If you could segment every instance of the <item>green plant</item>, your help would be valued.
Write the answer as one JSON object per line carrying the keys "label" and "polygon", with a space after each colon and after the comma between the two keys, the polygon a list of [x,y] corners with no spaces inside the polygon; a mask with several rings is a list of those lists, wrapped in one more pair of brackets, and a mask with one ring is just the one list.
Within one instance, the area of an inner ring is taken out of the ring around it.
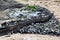
{"label": "green plant", "polygon": [[37,6],[28,5],[27,8],[31,10],[36,10],[37,8]]}

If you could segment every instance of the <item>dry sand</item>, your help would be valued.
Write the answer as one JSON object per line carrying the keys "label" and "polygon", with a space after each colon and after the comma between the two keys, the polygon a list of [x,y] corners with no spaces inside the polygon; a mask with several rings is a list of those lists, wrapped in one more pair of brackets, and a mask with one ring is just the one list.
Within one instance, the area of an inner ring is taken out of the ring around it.
{"label": "dry sand", "polygon": [[[32,34],[22,34],[16,33],[18,34],[13,34],[9,37],[6,37],[6,34],[5,36],[1,36],[0,39],[1,40],[60,40],[60,37],[48,35],[44,35]],[[59,2],[49,1],[33,1],[25,2],[27,1],[15,0],[18,1],[20,3],[28,4],[33,5],[38,5],[44,7],[48,9],[53,13],[54,13],[54,14],[59,21],[60,21],[60,3]]]}
{"label": "dry sand", "polygon": [[48,35],[44,35],[32,34],[20,34],[19,33],[11,35],[11,37],[6,37],[6,35],[4,36],[2,36],[1,35],[0,40],[60,40],[60,37]]}

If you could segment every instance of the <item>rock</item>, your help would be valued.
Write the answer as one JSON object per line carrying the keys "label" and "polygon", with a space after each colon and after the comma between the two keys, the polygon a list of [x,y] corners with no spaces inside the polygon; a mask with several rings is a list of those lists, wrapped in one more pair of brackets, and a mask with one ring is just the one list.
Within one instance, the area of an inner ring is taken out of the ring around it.
{"label": "rock", "polygon": [[20,3],[15,2],[17,1],[9,0],[0,0],[0,11],[13,8],[20,8],[24,6],[26,6]]}
{"label": "rock", "polygon": [[[39,21],[42,22],[48,21],[53,15],[52,13],[48,12],[49,13],[45,12],[38,11],[35,12],[27,9],[27,10],[22,9],[24,8],[19,9],[17,8],[15,9],[8,9],[11,10],[7,13],[9,13],[8,16],[12,18],[23,20],[27,20],[28,19],[33,22],[35,22],[37,19],[38,23]],[[44,11],[44,9],[40,9],[43,10]],[[21,12],[21,10],[22,10],[22,11]]]}
{"label": "rock", "polygon": [[55,34],[55,33],[60,35],[60,31],[58,30],[57,32],[56,29],[60,29],[57,27],[59,26],[59,22],[49,10],[45,8],[41,7],[38,7],[40,8],[35,11],[33,11],[26,9],[24,11],[24,8],[18,8],[12,9],[8,9],[9,11],[8,10],[7,15],[11,18],[16,19],[14,21],[6,22],[2,23],[1,25],[2,27],[0,29],[2,30],[3,28],[3,32],[5,28],[6,29],[5,32],[6,30],[9,31],[13,31],[14,33],[17,32],[22,33],[26,33],[39,34],[52,34],[50,33],[54,34]]}
{"label": "rock", "polygon": [[55,29],[54,34],[59,36],[60,34],[60,30],[56,30]]}

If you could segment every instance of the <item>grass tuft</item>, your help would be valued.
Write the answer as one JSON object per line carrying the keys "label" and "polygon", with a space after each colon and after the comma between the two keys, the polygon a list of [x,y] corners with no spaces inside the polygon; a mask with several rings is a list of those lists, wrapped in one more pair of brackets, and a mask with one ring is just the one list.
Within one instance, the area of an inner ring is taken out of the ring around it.
{"label": "grass tuft", "polygon": [[38,9],[37,8],[37,6],[32,5],[34,6],[31,5],[27,5],[27,9],[34,10]]}

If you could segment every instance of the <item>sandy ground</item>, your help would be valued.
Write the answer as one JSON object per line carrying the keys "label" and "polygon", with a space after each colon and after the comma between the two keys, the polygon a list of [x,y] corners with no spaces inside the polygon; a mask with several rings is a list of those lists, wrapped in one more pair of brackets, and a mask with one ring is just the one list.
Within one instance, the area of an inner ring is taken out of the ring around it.
{"label": "sandy ground", "polygon": [[44,35],[32,34],[20,34],[19,33],[11,35],[11,37],[7,37],[7,35],[3,36],[0,37],[0,40],[60,40],[60,37],[53,36],[49,35]]}
{"label": "sandy ground", "polygon": [[[18,34],[13,34],[9,37],[6,36],[8,35],[2,36],[0,36],[0,40],[60,40],[60,37],[48,35],[44,35],[32,34],[22,34],[16,33]],[[27,1],[15,0],[18,1],[20,3],[28,4],[33,5],[38,5],[44,7],[48,9],[53,13],[54,13],[55,17],[60,21],[60,3],[59,2],[49,1],[33,1],[25,2]],[[2,15],[2,14],[1,13],[1,15]]]}

